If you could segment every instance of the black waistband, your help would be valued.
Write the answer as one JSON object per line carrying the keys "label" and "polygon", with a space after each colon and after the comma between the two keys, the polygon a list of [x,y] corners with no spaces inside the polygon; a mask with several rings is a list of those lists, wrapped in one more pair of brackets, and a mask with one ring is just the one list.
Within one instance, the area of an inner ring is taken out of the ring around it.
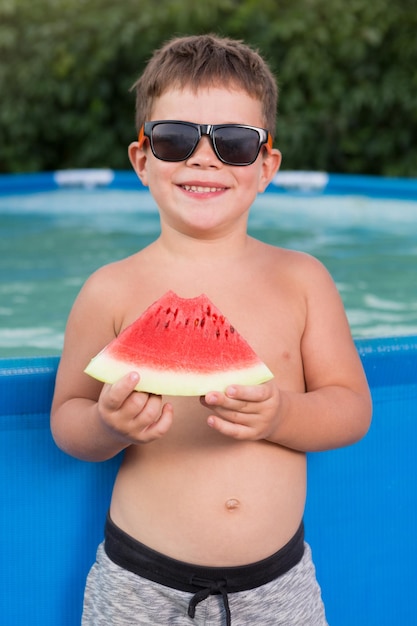
{"label": "black waistband", "polygon": [[207,582],[214,583],[221,582],[225,589],[229,593],[252,589],[272,581],[288,571],[300,561],[304,552],[304,527],[302,521],[297,531],[290,541],[274,554],[262,560],[247,565],[230,567],[207,567],[183,562],[166,556],[142,544],[117,527],[108,516],[106,521],[105,532],[105,551],[110,559],[123,568],[147,579],[178,590],[195,593],[205,586]]}
{"label": "black waistband", "polygon": [[213,594],[221,594],[225,609],[227,626],[231,626],[231,615],[227,594],[256,588],[274,580],[288,571],[300,561],[304,552],[304,527],[302,522],[291,540],[273,555],[257,562],[242,566],[230,567],[206,567],[183,562],[166,556],[137,541],[115,525],[108,514],[105,529],[105,550],[109,558],[119,566],[144,578],[171,588],[194,594],[189,603],[188,615],[194,619],[197,604]]}

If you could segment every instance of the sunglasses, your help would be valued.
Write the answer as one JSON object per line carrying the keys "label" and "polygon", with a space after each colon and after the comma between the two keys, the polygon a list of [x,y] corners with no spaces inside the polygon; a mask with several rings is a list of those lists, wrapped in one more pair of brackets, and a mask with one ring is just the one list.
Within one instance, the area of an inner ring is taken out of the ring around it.
{"label": "sunglasses", "polygon": [[228,165],[237,166],[246,166],[255,162],[259,154],[261,147],[265,145],[269,152],[272,148],[272,136],[266,129],[240,124],[197,124],[179,121],[153,121],[144,123],[140,130],[139,137],[139,145],[142,146],[145,138],[149,139],[152,152],[155,157],[164,161],[177,162],[186,160],[192,155],[203,135],[209,136],[213,150],[220,161]]}

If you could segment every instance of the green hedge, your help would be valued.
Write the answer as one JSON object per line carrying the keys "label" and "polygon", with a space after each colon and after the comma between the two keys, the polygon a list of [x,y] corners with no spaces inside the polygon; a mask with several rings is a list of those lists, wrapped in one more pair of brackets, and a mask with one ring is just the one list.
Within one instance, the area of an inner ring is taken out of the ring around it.
{"label": "green hedge", "polygon": [[276,143],[284,154],[283,168],[384,175],[417,176],[417,14],[415,0],[300,0],[134,0],[20,0],[0,0],[0,172],[34,171],[79,167],[129,168],[125,147],[134,137],[134,99],[129,90],[154,48],[173,35],[210,32],[242,38],[260,49],[271,65],[278,78],[280,97]]}

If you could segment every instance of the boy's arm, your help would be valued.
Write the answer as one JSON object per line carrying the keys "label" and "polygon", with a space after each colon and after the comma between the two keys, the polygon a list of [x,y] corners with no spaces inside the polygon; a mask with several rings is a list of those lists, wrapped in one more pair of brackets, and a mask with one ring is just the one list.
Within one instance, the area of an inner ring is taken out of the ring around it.
{"label": "boy's arm", "polygon": [[304,371],[305,391],[299,392],[280,388],[279,378],[254,387],[230,386],[224,395],[213,391],[202,400],[205,405],[212,408],[213,414],[208,419],[209,425],[224,434],[239,439],[265,439],[299,451],[318,451],[349,445],[364,436],[369,428],[372,411],[371,397],[361,362],[352,338],[342,302],[333,281],[321,264],[309,257],[305,271],[305,286],[307,309],[306,322],[300,345]]}
{"label": "boy's arm", "polygon": [[113,385],[104,385],[82,372],[90,359],[115,337],[115,308],[117,299],[106,288],[106,270],[100,272],[100,278],[96,275],[89,279],[81,291],[70,314],[66,330],[64,346],[58,370],[51,412],[51,430],[57,445],[69,454],[81,459],[92,461],[101,461],[112,457],[131,444],[147,442],[159,437],[167,431],[172,421],[172,409],[170,405],[162,405],[162,399],[158,396],[135,392],[134,388],[138,381],[138,373],[132,372]]}

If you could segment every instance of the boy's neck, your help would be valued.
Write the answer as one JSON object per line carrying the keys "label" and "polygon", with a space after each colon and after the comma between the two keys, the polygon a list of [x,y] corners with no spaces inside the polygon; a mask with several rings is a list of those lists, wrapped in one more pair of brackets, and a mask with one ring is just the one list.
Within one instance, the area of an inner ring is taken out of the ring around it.
{"label": "boy's neck", "polygon": [[211,237],[203,236],[193,236],[183,233],[174,232],[164,229],[156,243],[161,251],[166,252],[170,256],[179,259],[189,260],[194,262],[208,260],[213,261],[216,259],[231,259],[238,258],[247,252],[247,248],[251,238],[246,232],[243,233],[233,232]]}

